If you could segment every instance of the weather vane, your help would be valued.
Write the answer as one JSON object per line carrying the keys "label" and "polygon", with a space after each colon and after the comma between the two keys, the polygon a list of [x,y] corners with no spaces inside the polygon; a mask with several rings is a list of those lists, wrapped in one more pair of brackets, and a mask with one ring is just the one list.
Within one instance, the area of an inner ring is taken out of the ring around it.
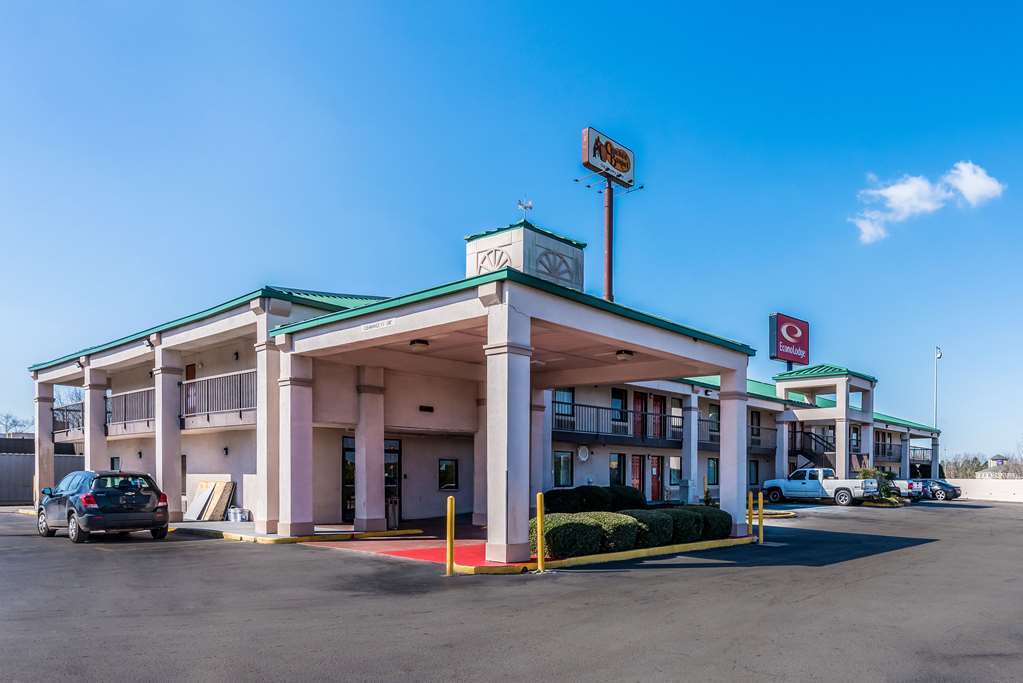
{"label": "weather vane", "polygon": [[533,209],[534,205],[532,200],[524,199],[519,199],[517,204],[518,209],[522,211],[522,219],[526,221],[527,212]]}

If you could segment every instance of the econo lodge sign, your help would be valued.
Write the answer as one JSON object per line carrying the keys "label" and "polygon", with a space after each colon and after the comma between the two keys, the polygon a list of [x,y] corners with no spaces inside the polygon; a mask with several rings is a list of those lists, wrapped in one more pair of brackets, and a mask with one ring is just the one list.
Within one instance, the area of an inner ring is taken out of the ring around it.
{"label": "econo lodge sign", "polygon": [[809,322],[779,313],[770,314],[770,333],[771,359],[784,361],[804,365],[809,365]]}
{"label": "econo lodge sign", "polygon": [[634,183],[634,155],[632,151],[592,128],[584,128],[582,139],[582,162],[585,167],[594,172],[603,174],[615,182],[625,187],[632,187]]}

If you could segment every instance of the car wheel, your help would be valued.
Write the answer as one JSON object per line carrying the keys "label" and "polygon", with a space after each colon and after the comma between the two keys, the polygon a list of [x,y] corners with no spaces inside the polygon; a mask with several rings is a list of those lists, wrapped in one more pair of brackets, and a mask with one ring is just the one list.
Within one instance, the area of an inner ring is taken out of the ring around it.
{"label": "car wheel", "polygon": [[38,514],[37,523],[37,530],[40,536],[47,537],[52,537],[55,535],[56,531],[48,526],[45,513],[44,511],[40,510]]}
{"label": "car wheel", "polygon": [[834,501],[837,505],[842,506],[849,506],[852,501],[852,497],[849,491],[843,489],[836,492],[834,496]]}
{"label": "car wheel", "polygon": [[68,524],[68,538],[74,543],[83,543],[87,541],[89,537],[89,533],[81,528],[77,519],[77,515],[73,514],[69,517]]}
{"label": "car wheel", "polygon": [[935,500],[942,501],[946,501],[946,492],[940,489],[933,493]]}
{"label": "car wheel", "polygon": [[164,526],[164,527],[155,528],[150,530],[153,539],[158,540],[165,539],[168,533],[168,527]]}
{"label": "car wheel", "polygon": [[767,500],[769,503],[776,504],[780,503],[784,501],[784,496],[779,488],[773,488],[768,491],[767,496]]}

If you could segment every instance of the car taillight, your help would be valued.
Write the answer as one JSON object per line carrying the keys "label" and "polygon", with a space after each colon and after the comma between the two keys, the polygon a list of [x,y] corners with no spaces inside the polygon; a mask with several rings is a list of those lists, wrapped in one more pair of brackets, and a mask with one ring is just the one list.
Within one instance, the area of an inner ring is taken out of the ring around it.
{"label": "car taillight", "polygon": [[157,507],[166,507],[168,504],[168,499],[166,493],[160,493],[158,500]]}
{"label": "car taillight", "polygon": [[86,493],[81,496],[80,500],[83,507],[90,508],[99,508],[95,496],[91,493]]}

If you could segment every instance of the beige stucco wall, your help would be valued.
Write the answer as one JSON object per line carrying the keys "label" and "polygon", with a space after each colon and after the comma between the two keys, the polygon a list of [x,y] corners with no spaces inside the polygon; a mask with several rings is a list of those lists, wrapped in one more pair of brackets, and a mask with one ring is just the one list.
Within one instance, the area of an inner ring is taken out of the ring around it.
{"label": "beige stucco wall", "polygon": [[[186,455],[187,478],[186,495],[190,501],[200,478],[196,479],[193,475],[228,475],[237,486],[235,500],[235,505],[252,510],[255,506],[255,492],[247,491],[245,475],[256,475],[256,439],[255,430],[245,430],[223,431],[208,433],[183,433],[181,439],[181,452]],[[230,452],[225,456],[223,450],[226,446]]]}
{"label": "beige stucco wall", "polygon": [[[197,351],[183,353],[181,361],[184,366],[196,364],[196,379],[228,373],[254,369],[256,365],[254,345],[254,338],[246,338],[237,339],[225,344]],[[239,355],[238,361],[233,357],[236,351]]]}
{"label": "beige stucco wall", "polygon": [[[128,471],[141,471],[155,476],[155,454],[153,438],[140,438],[136,439],[107,440],[107,458],[96,466],[104,468],[109,467],[109,457],[121,457],[121,469]],[[142,457],[137,454],[141,451]]]}

